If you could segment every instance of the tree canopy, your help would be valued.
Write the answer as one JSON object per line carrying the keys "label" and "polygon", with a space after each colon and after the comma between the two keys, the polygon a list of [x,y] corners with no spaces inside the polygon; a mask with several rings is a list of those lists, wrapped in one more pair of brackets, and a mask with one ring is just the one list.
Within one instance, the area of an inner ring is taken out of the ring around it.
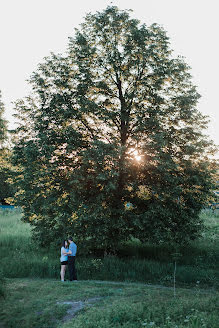
{"label": "tree canopy", "polygon": [[14,161],[19,166],[17,202],[24,207],[24,218],[34,226],[35,235],[42,242],[63,236],[68,233],[75,234],[78,241],[83,240],[88,245],[101,247],[106,250],[111,250],[116,247],[117,243],[128,239],[133,236],[143,241],[152,240],[156,242],[163,242],[172,239],[178,242],[184,242],[196,237],[200,231],[201,225],[199,214],[209,196],[212,185],[211,162],[207,156],[213,152],[213,147],[203,132],[207,125],[207,118],[197,110],[197,103],[200,96],[192,82],[190,69],[182,57],[174,58],[169,45],[169,40],[163,28],[156,24],[148,26],[130,17],[129,11],[122,11],[113,5],[100,12],[87,15],[80,27],[69,40],[68,48],[65,55],[52,54],[41,63],[30,79],[33,95],[16,103],[17,112],[21,122],[16,134],[16,144],[14,150]]}

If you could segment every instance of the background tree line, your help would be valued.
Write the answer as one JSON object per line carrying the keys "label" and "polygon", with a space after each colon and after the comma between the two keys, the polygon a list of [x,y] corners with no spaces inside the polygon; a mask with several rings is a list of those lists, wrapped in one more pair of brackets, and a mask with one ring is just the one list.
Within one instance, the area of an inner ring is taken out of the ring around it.
{"label": "background tree line", "polygon": [[7,125],[7,121],[3,117],[5,109],[4,103],[2,101],[1,90],[0,93],[0,205],[3,205],[8,204],[10,198],[14,197],[15,189],[12,183],[13,177],[14,177],[15,169],[12,165],[11,160],[12,151],[10,146],[9,145],[9,134]]}

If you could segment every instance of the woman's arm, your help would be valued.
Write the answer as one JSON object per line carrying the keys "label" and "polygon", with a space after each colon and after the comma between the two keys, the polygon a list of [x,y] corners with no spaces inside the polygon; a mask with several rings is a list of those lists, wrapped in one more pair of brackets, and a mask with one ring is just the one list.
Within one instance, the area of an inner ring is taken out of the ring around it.
{"label": "woman's arm", "polygon": [[66,251],[64,247],[62,249],[62,255],[66,255],[65,256],[69,254],[67,253],[66,252]]}
{"label": "woman's arm", "polygon": [[62,254],[66,256],[67,255],[68,255],[72,254],[71,250],[66,251],[63,247],[62,252]]}

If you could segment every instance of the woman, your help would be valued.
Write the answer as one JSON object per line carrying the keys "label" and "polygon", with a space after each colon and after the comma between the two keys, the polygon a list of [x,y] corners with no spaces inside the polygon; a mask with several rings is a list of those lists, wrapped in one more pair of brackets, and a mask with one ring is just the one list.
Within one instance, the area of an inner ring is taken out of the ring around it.
{"label": "woman", "polygon": [[68,254],[69,254],[73,253],[68,249],[68,244],[66,240],[65,239],[62,243],[61,252],[60,263],[61,261],[61,269],[60,273],[61,277],[61,281],[64,281],[65,274],[67,263],[68,265]]}

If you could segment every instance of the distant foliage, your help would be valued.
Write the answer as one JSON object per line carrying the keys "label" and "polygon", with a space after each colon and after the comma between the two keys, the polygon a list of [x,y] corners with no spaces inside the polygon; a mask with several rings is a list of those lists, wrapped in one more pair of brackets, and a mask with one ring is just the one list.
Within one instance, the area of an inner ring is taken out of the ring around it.
{"label": "distant foliage", "polygon": [[2,148],[4,143],[7,138],[7,123],[5,119],[3,118],[4,110],[4,102],[3,104],[1,97],[2,99],[1,90],[0,92],[0,148]]}
{"label": "distant foliage", "polygon": [[0,204],[5,204],[8,197],[12,197],[14,194],[14,188],[13,188],[11,183],[10,182],[11,177],[12,179],[14,169],[12,168],[11,159],[11,151],[10,151],[7,143],[8,139],[8,135],[7,122],[3,117],[3,116],[5,109],[4,105],[1,99],[1,90],[0,93]]}
{"label": "distant foliage", "polygon": [[[70,39],[66,56],[51,54],[31,77],[32,96],[16,103],[17,115],[21,122],[16,134],[14,153],[14,163],[20,166],[16,181],[19,191],[16,195],[17,204],[22,205],[24,210],[24,220],[33,224],[35,235],[42,244],[68,234],[73,235],[87,247],[95,246],[113,253],[119,241],[124,241],[133,236],[143,241],[152,240],[159,243],[170,240],[180,243],[196,238],[200,232],[202,227],[199,214],[211,192],[213,165],[207,156],[214,153],[213,146],[204,135],[203,130],[207,125],[207,118],[196,109],[197,102],[200,97],[192,83],[189,68],[182,58],[173,58],[166,32],[155,23],[150,26],[140,25],[138,20],[130,18],[128,11],[122,11],[113,6],[95,14],[88,14],[81,26]],[[131,210],[126,210],[127,204],[132,204]]]}
{"label": "distant foliage", "polygon": [[0,299],[3,297],[5,297],[5,281],[2,275],[1,270],[0,273]]}

